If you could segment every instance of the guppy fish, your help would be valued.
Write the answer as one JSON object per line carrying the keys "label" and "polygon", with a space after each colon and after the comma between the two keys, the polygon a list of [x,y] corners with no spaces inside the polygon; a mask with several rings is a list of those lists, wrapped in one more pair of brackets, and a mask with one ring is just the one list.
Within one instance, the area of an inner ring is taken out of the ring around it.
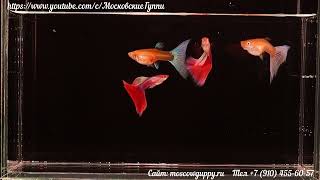
{"label": "guppy fish", "polygon": [[159,42],[156,46],[156,48],[136,50],[128,53],[128,56],[137,62],[144,65],[153,66],[157,68],[158,68],[158,64],[156,64],[160,61],[169,61],[175,68],[183,78],[187,78],[188,74],[185,63],[186,54],[186,50],[189,43],[190,39],[186,40],[176,47],[176,48],[171,51],[167,51],[159,50],[162,48],[159,48]]}
{"label": "guppy fish", "polygon": [[203,53],[199,59],[196,59],[192,57],[190,57],[186,60],[187,68],[189,71],[193,79],[198,86],[203,86],[212,68],[212,60],[211,45],[208,38],[207,37],[203,37],[201,40],[201,46],[204,52]]}
{"label": "guppy fish", "polygon": [[169,76],[167,75],[155,75],[157,76],[149,77],[143,77],[145,76],[138,77],[134,80],[132,84],[130,84],[123,80],[124,87],[128,93],[134,103],[136,110],[140,117],[146,109],[147,107],[147,102],[145,94],[145,90],[148,89],[150,89],[154,87],[163,83]]}
{"label": "guppy fish", "polygon": [[270,58],[270,83],[271,83],[274,77],[275,77],[280,66],[282,64],[286,61],[288,51],[291,47],[287,45],[279,46],[274,47],[267,39],[263,38],[256,38],[258,39],[253,39],[245,40],[240,42],[242,48],[252,55],[257,56],[259,56],[262,60],[262,54],[266,52],[267,53],[269,54]]}

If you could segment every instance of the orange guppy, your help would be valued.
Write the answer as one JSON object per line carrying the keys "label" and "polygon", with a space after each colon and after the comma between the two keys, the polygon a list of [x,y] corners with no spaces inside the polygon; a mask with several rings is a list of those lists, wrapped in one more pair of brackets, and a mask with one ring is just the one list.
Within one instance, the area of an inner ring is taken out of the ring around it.
{"label": "orange guppy", "polygon": [[175,68],[183,78],[187,78],[188,74],[188,73],[185,62],[186,56],[186,50],[190,40],[185,40],[179,45],[174,49],[171,51],[166,51],[160,50],[164,47],[161,43],[157,43],[156,47],[155,48],[145,49],[136,50],[128,53],[128,56],[140,64],[149,66],[153,66],[157,68],[158,70],[158,61],[169,61]]}
{"label": "orange guppy", "polygon": [[282,64],[286,61],[288,51],[291,47],[287,45],[279,46],[274,47],[267,39],[268,38],[255,38],[257,39],[253,39],[245,40],[240,42],[241,46],[244,50],[248,51],[248,53],[255,56],[259,56],[262,60],[263,59],[262,55],[264,54],[262,53],[268,53],[270,57],[270,68],[269,66],[270,72],[270,83],[271,83],[274,77],[275,77],[280,66]]}
{"label": "orange guppy", "polygon": [[174,56],[169,52],[168,51],[164,51],[154,48],[152,49],[144,49],[138,50],[131,52],[128,53],[128,56],[133,59],[137,61],[138,63],[146,65],[151,65],[155,63],[157,61],[169,61],[173,60]]}

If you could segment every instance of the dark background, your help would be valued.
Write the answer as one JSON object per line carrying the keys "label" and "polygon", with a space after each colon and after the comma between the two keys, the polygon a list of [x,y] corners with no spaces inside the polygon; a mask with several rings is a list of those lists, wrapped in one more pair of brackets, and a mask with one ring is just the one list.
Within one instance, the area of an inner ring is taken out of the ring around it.
{"label": "dark background", "polygon": [[[25,16],[26,32],[24,65],[23,132],[23,160],[56,161],[123,162],[210,163],[239,163],[243,164],[264,163],[296,163],[298,154],[299,73],[300,51],[300,19],[294,18],[184,16],[159,16],[47,15]],[[158,70],[138,64],[127,56],[128,51],[144,48],[151,48],[159,41],[165,42],[167,50],[171,50],[180,43],[189,38],[193,39],[187,53],[192,55],[192,45],[203,36],[208,36],[213,43],[213,68],[204,87],[196,87],[191,79],[183,80],[170,63],[161,63]],[[270,37],[274,46],[286,44],[291,46],[286,63],[280,69],[273,83],[269,85],[268,55],[262,61],[257,57],[251,56],[240,47],[239,40],[258,37]],[[130,83],[138,76],[151,76],[162,73],[170,76],[164,83],[146,92],[149,107],[139,119],[132,102],[122,85],[122,79]],[[11,160],[16,158],[13,144],[9,155]],[[12,138],[16,132],[12,128],[10,132]],[[16,116],[15,112],[11,111],[11,117]]]}

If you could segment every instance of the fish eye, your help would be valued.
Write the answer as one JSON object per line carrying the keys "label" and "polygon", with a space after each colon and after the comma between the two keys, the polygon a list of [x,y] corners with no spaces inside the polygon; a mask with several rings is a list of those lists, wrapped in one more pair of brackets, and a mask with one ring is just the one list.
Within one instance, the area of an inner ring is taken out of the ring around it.
{"label": "fish eye", "polygon": [[250,45],[251,44],[249,40],[247,43],[247,45]]}

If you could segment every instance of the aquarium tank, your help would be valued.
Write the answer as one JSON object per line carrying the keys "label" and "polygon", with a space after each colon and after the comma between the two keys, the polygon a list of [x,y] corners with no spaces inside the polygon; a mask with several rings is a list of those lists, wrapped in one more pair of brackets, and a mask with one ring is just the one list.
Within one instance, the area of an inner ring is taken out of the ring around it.
{"label": "aquarium tank", "polygon": [[319,179],[319,146],[320,142],[319,107],[319,3],[315,0],[268,0],[264,1],[248,0],[201,0],[193,1],[171,0],[138,0],[132,1],[76,0],[1,0],[1,178],[6,179],[221,179]]}

